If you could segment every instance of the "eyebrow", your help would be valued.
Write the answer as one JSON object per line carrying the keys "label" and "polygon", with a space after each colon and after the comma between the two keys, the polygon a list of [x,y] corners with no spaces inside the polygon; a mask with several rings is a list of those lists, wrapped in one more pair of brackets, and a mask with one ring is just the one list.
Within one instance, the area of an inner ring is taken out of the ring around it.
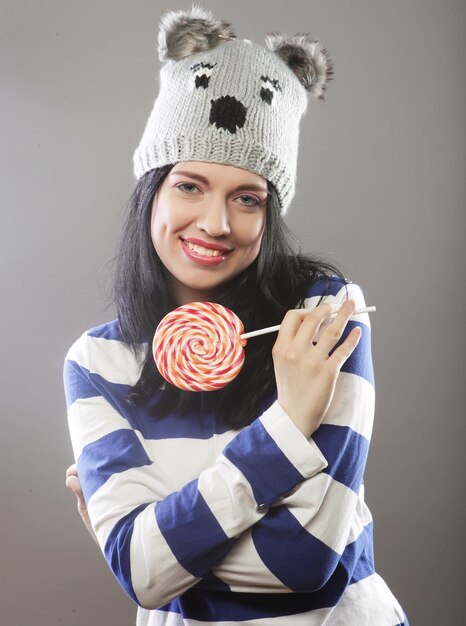
{"label": "eyebrow", "polygon": [[[172,172],[172,175],[184,175],[194,179],[198,180],[207,186],[209,186],[209,182],[208,179],[201,175],[193,172],[177,170],[177,171]],[[243,184],[236,187],[234,191],[243,190],[254,190],[267,193],[268,196],[269,194],[268,190],[263,188],[264,187],[251,183]]]}

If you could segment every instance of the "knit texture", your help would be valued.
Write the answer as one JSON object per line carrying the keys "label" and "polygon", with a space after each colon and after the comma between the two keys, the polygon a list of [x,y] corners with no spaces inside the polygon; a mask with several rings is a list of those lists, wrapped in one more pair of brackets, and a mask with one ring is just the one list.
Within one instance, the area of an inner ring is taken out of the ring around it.
{"label": "knit texture", "polygon": [[134,171],[137,178],[150,169],[179,161],[205,161],[232,165],[258,174],[269,180],[276,187],[282,212],[285,213],[295,193],[299,132],[299,123],[308,105],[305,91],[295,75],[280,57],[249,41],[235,39],[221,45],[209,52],[200,52],[180,61],[168,61],[160,70],[160,91],[149,118],[141,141],[134,155]]}

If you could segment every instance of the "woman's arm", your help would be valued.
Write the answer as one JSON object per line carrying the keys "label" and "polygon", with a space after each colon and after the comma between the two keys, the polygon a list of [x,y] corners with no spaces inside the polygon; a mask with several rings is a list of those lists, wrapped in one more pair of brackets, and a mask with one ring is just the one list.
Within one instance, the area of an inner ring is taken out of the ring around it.
{"label": "woman's arm", "polygon": [[227,445],[214,464],[178,491],[174,491],[169,477],[165,476],[147,450],[143,436],[124,418],[121,398],[109,396],[108,387],[124,389],[135,382],[132,363],[126,368],[123,355],[129,353],[122,343],[85,334],[71,348],[65,361],[64,376],[70,433],[78,472],[91,524],[101,549],[112,571],[124,589],[138,605],[151,609],[160,607],[195,584],[223,560],[240,535],[263,517],[270,505],[284,497],[294,488],[326,467],[327,462],[315,444],[304,437],[276,402],[263,415],[242,431]]}
{"label": "woman's arm", "polygon": [[[260,589],[265,592],[287,589],[304,592],[317,591],[334,576],[336,586],[345,585],[353,575],[356,579],[369,575],[372,563],[368,553],[364,571],[360,571],[358,561],[361,552],[371,544],[371,515],[364,502],[363,489],[363,477],[373,425],[375,395],[369,318],[368,313],[352,317],[342,337],[341,342],[356,324],[362,327],[362,336],[355,350],[343,366],[337,379],[335,393],[321,425],[310,438],[318,447],[327,461],[327,467],[301,483],[293,493],[274,506],[241,538],[213,573],[237,591],[252,591]],[[358,285],[351,282],[348,286],[348,297],[355,300],[357,308],[365,306],[363,293]],[[341,302],[347,297],[345,287],[335,281],[333,299]],[[306,302],[307,306],[316,306],[312,298]]]}

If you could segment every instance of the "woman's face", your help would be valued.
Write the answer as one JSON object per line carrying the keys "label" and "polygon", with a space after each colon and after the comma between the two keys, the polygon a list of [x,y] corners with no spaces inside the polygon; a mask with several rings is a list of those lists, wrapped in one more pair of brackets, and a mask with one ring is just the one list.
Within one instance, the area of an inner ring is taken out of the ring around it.
{"label": "woman's face", "polygon": [[233,278],[250,265],[258,255],[265,226],[267,199],[267,182],[265,178],[243,169],[228,165],[196,161],[184,161],[176,164],[166,177],[154,198],[151,217],[151,236],[154,247],[171,278],[171,285],[177,300],[181,304],[213,298],[216,288]]}

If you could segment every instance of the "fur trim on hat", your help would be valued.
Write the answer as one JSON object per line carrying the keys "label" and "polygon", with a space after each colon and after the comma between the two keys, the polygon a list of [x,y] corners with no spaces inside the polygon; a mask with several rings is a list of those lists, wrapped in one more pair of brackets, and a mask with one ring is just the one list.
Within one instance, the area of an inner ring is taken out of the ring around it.
{"label": "fur trim on hat", "polygon": [[296,75],[305,88],[311,95],[320,100],[325,100],[324,92],[328,81],[333,80],[334,69],[333,62],[329,59],[327,51],[320,42],[312,39],[308,33],[300,33],[293,35],[277,32],[268,32],[265,38],[266,44],[270,50],[276,52],[287,64]]}
{"label": "fur trim on hat", "polygon": [[229,39],[236,38],[230,23],[216,18],[210,10],[193,3],[191,10],[183,10],[169,11],[162,15],[160,22],[160,27],[158,39],[158,52],[159,58],[162,63],[168,60],[179,60],[192,54],[211,49]]}

